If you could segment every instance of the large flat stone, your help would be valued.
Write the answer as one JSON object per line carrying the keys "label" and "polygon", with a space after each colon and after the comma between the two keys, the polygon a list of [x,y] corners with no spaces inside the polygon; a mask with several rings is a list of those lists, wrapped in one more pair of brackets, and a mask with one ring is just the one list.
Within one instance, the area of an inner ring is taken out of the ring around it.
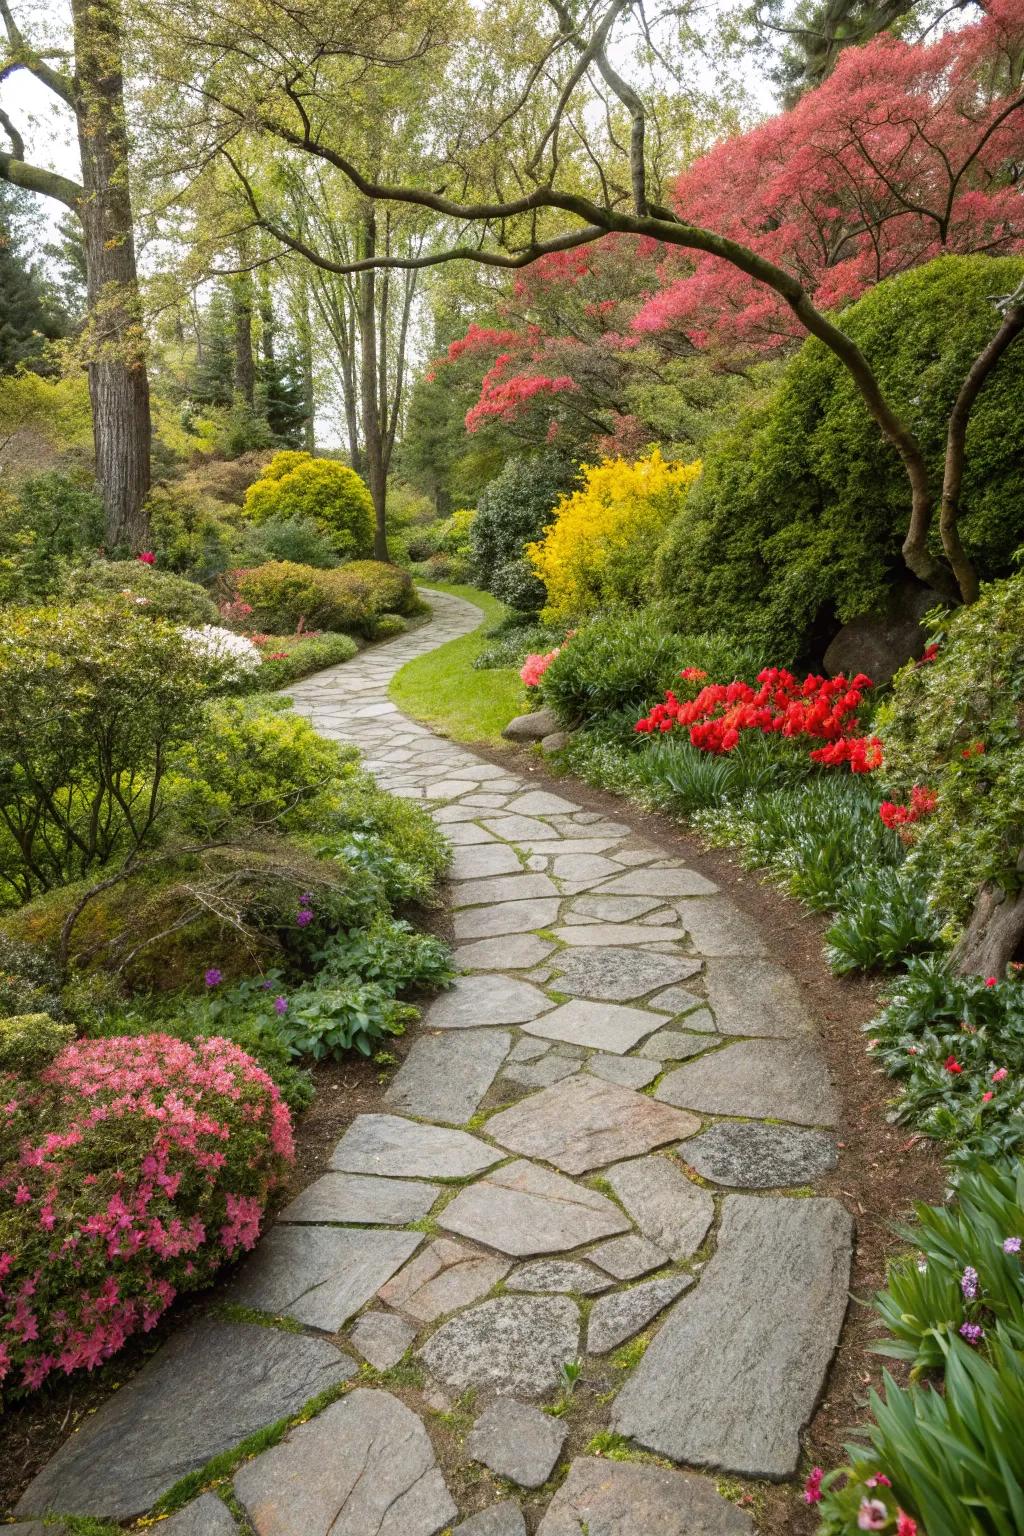
{"label": "large flat stone", "polygon": [[439,1216],[440,1226],[517,1257],[567,1251],[586,1243],[627,1230],[630,1224],[616,1205],[601,1194],[521,1159],[500,1169],[461,1191]]}
{"label": "large flat stone", "polygon": [[499,1154],[477,1138],[462,1131],[420,1124],[393,1115],[374,1114],[357,1116],[332,1154],[330,1168],[337,1171],[371,1173],[389,1177],[465,1178],[481,1171],[499,1160]]}
{"label": "large flat stone", "polygon": [[695,947],[703,956],[761,956],[767,954],[767,946],[760,929],[753,919],[738,908],[725,895],[678,899],[675,903],[683,924],[691,936]]}
{"label": "large flat stone", "polygon": [[634,1056],[622,1056],[597,1053],[589,1058],[586,1065],[589,1072],[598,1077],[621,1086],[636,1089],[644,1088],[660,1073],[660,1062],[644,1060]]}
{"label": "large flat stone", "polygon": [[560,1385],[562,1365],[578,1357],[580,1320],[576,1304],[565,1296],[543,1297],[506,1295],[475,1306],[446,1322],[434,1333],[420,1352],[428,1368],[441,1383],[458,1392],[473,1389],[529,1398],[540,1397]]}
{"label": "large flat stone", "polygon": [[403,1226],[425,1217],[441,1191],[441,1187],[426,1182],[329,1172],[314,1182],[284,1209],[278,1220],[288,1223],[335,1223]]}
{"label": "large flat stone", "polygon": [[546,816],[577,813],[582,809],[579,805],[556,795],[543,791],[529,791],[511,803],[509,809],[511,813],[530,816]]}
{"label": "large flat stone", "polygon": [[259,1536],[435,1536],[457,1517],[457,1509],[446,1487],[425,1428],[412,1410],[389,1393],[360,1388],[330,1405],[320,1415],[298,1426],[281,1442],[242,1467],[234,1477],[235,1491]]}
{"label": "large flat stone", "polygon": [[541,1038],[564,1041],[573,1044],[623,1054],[664,1024],[667,1016],[618,1004],[575,998],[554,1009],[542,1018],[528,1021],[528,1032]]}
{"label": "large flat stone", "polygon": [[454,907],[460,909],[475,906],[557,896],[557,888],[547,875],[541,874],[520,873],[492,878],[461,882],[451,888],[451,899]]}
{"label": "large flat stone", "polygon": [[[238,1530],[237,1524],[227,1507],[216,1494],[208,1492],[193,1501],[161,1524],[161,1536],[235,1536]],[[40,1527],[41,1536],[53,1528]]]}
{"label": "large flat stone", "polygon": [[506,1285],[507,1290],[549,1294],[573,1294],[586,1295],[597,1294],[609,1288],[612,1282],[607,1275],[582,1262],[553,1259],[539,1259],[517,1266],[508,1277]]}
{"label": "large flat stone", "polygon": [[800,1458],[800,1432],[811,1416],[836,1344],[847,1306],[853,1222],[841,1205],[832,1200],[731,1196],[726,1198],[716,1253],[703,1272],[699,1286],[676,1306],[613,1405],[613,1428],[659,1454],[694,1465],[704,1465],[750,1477],[786,1478],[794,1474]]}
{"label": "large flat stone", "polygon": [[573,882],[578,887],[584,887],[620,871],[621,867],[612,860],[600,854],[594,854],[566,852],[555,856],[551,872],[556,878]]}
{"label": "large flat stone", "polygon": [[540,939],[534,934],[509,934],[501,938],[484,939],[458,947],[454,953],[455,964],[462,970],[501,970],[528,969],[540,964],[556,946],[549,941]]}
{"label": "large flat stone", "polygon": [[656,1097],[664,1102],[711,1114],[781,1119],[807,1125],[833,1126],[837,1118],[837,1104],[824,1061],[811,1043],[802,1041],[768,1040],[747,1040],[728,1045],[666,1075],[655,1090]]}
{"label": "large flat stone", "polygon": [[582,895],[573,900],[570,905],[571,912],[590,919],[607,923],[633,922],[664,905],[659,897]]}
{"label": "large flat stone", "polygon": [[680,1148],[680,1156],[702,1176],[724,1185],[742,1188],[783,1188],[806,1184],[837,1167],[838,1155],[834,1137],[826,1133],[751,1122],[720,1122]]}
{"label": "large flat stone", "polygon": [[475,1027],[526,1023],[554,1006],[551,999],[527,981],[498,974],[473,974],[458,977],[450,989],[436,998],[429,1006],[424,1017],[424,1027],[430,1029],[467,1029]]}
{"label": "large flat stone", "polygon": [[667,899],[716,893],[718,889],[713,883],[693,870],[682,868],[667,869],[646,867],[638,868],[617,876],[600,886],[601,894],[659,896]]}
{"label": "large flat stone", "polygon": [[622,1236],[610,1239],[587,1252],[586,1257],[618,1280],[632,1280],[668,1264],[668,1255],[647,1238],[636,1233],[628,1233]]}
{"label": "large flat stone", "polygon": [[554,1497],[537,1530],[537,1536],[633,1536],[754,1536],[753,1520],[717,1493],[712,1483],[700,1477],[635,1462],[582,1457],[572,1462],[568,1477]]}
{"label": "large flat stone", "polygon": [[459,1124],[471,1119],[509,1050],[510,1036],[506,1030],[475,1029],[442,1034],[419,1033],[385,1096],[385,1102],[394,1108],[425,1119]]}
{"label": "large flat stone", "polygon": [[529,1405],[507,1398],[498,1398],[484,1409],[466,1440],[466,1452],[473,1459],[484,1464],[497,1475],[530,1489],[542,1486],[551,1474],[567,1435],[567,1427],[558,1420]]}
{"label": "large flat stone", "polygon": [[490,1118],[487,1132],[501,1145],[529,1157],[538,1157],[571,1174],[581,1173],[691,1135],[700,1125],[693,1116],[665,1115],[663,1106],[640,1094],[582,1073],[530,1097]]}
{"label": "large flat stone", "polygon": [[677,1260],[688,1258],[700,1248],[714,1219],[714,1202],[708,1191],[688,1179],[676,1161],[668,1156],[650,1156],[617,1165],[606,1172],[605,1177],[643,1235]]}
{"label": "large flat stone", "polygon": [[557,899],[508,900],[494,905],[455,912],[453,920],[454,937],[458,942],[548,929],[557,919],[559,903]]}
{"label": "large flat stone", "polygon": [[453,1536],[528,1536],[525,1520],[518,1505],[513,1500],[506,1500],[477,1513],[454,1529]]}
{"label": "large flat stone", "polygon": [[15,1509],[17,1515],[43,1515],[48,1509],[120,1521],[145,1511],[174,1483],[264,1426],[297,1412],[308,1400],[355,1373],[355,1363],[327,1341],[251,1324],[226,1323],[207,1318],[181,1328],[135,1376],[91,1413],[31,1483]]}
{"label": "large flat stone", "polygon": [[402,1319],[390,1313],[382,1312],[371,1312],[359,1317],[349,1336],[349,1341],[372,1367],[380,1371],[386,1371],[392,1368],[400,1361],[415,1339],[416,1330]]}
{"label": "large flat stone", "polygon": [[681,980],[692,974],[692,963],[686,959],[653,954],[631,948],[613,946],[606,948],[587,948],[563,952],[553,962],[559,971],[558,990],[574,996],[601,1000],[622,1001],[642,997],[658,988]]}
{"label": "large flat stone", "polygon": [[[640,1056],[658,1063],[682,1060],[706,1050],[716,1043],[716,1037],[706,1032],[692,1032],[688,1029],[661,1029],[643,1042],[639,1049]],[[689,1019],[685,1018],[681,1022],[686,1025]]]}
{"label": "large flat stone", "polygon": [[[677,944],[682,936],[680,930],[669,927],[646,926],[640,923],[593,922],[559,927],[553,930],[555,937],[571,948],[605,948],[611,946],[653,945],[669,943]],[[536,924],[539,928],[547,924]]]}
{"label": "large flat stone", "polygon": [[714,1013],[718,1029],[724,1034],[752,1036],[801,1037],[813,1031],[813,1025],[795,978],[784,968],[767,959],[713,958],[707,961],[706,970],[708,1001]]}
{"label": "large flat stone", "polygon": [[270,1229],[255,1252],[245,1261],[225,1297],[232,1303],[291,1318],[331,1333],[340,1329],[408,1259],[422,1240],[421,1233],[332,1227],[279,1225]]}
{"label": "large flat stone", "polygon": [[548,823],[518,814],[506,814],[490,816],[483,820],[483,826],[499,837],[521,846],[530,846],[535,841],[550,841],[554,835],[552,828]]}
{"label": "large flat stone", "polygon": [[675,1273],[635,1285],[598,1299],[589,1312],[586,1353],[600,1355],[612,1350],[639,1332],[681,1294],[695,1283],[693,1275]]}
{"label": "large flat stone", "polygon": [[522,868],[519,858],[512,848],[497,842],[486,842],[457,848],[448,874],[451,879],[457,881],[469,880],[509,874],[520,873]]}
{"label": "large flat stone", "polygon": [[506,1275],[510,1267],[509,1262],[474,1247],[445,1238],[437,1238],[380,1289],[380,1300],[420,1322],[428,1323],[481,1299]]}

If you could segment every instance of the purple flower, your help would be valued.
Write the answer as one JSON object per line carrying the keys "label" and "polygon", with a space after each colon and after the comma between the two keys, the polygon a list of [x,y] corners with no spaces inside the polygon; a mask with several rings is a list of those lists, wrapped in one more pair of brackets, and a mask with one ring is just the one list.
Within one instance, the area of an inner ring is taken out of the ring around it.
{"label": "purple flower", "polygon": [[966,1300],[976,1300],[978,1293],[978,1273],[972,1266],[968,1266],[964,1269],[961,1281],[961,1291]]}
{"label": "purple flower", "polygon": [[204,977],[205,985],[209,988],[215,987],[222,981],[222,973],[217,967],[211,967],[205,973]]}
{"label": "purple flower", "polygon": [[278,996],[274,1001],[274,1009],[277,1014],[282,1015],[288,1010],[288,1000],[283,996]]}
{"label": "purple flower", "polygon": [[959,1332],[962,1337],[971,1345],[978,1345],[984,1336],[984,1330],[980,1325],[968,1322],[964,1322],[960,1327]]}
{"label": "purple flower", "polygon": [[268,991],[272,989],[272,983],[269,979],[265,979],[261,984],[261,989]]}
{"label": "purple flower", "polygon": [[299,927],[306,927],[313,919],[313,914],[311,910],[304,908],[299,910],[296,916],[296,922]]}
{"label": "purple flower", "polygon": [[1022,1240],[1019,1236],[1013,1236],[1006,1239],[1003,1243],[1003,1251],[1008,1254],[1017,1254],[1021,1252]]}
{"label": "purple flower", "polygon": [[301,895],[299,899],[300,905],[311,905],[313,898],[312,893],[306,892]]}

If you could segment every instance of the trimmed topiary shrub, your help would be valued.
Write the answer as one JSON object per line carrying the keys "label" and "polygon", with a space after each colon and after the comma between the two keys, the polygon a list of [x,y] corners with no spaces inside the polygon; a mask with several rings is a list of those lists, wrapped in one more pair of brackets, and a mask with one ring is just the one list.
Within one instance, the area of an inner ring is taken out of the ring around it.
{"label": "trimmed topiary shrub", "polygon": [[350,631],[372,638],[377,617],[385,612],[415,613],[420,605],[410,575],[397,567],[378,561],[354,561],[330,571],[284,561],[277,561],[235,574],[238,595],[252,610],[250,620],[257,628],[274,634],[295,631],[301,622],[304,628]]}
{"label": "trimmed topiary shrub", "polygon": [[518,565],[515,605],[527,611],[536,611],[544,601],[544,588],[529,568],[522,570],[525,544],[540,537],[560,497],[569,490],[575,479],[575,468],[559,456],[544,453],[533,458],[511,458],[480,495],[476,514],[470,529],[470,546],[475,576],[483,587],[507,600],[493,584],[497,579],[508,590],[507,566]]}
{"label": "trimmed topiary shrub", "polygon": [[313,522],[332,538],[340,556],[358,558],[369,554],[373,546],[374,510],[369,490],[356,472],[338,461],[314,457],[307,453],[289,450],[275,455],[262,476],[247,489],[245,497],[245,512],[257,523],[271,519],[303,518]]}
{"label": "trimmed topiary shrub", "polygon": [[151,1328],[178,1295],[204,1286],[222,1265],[255,1245],[266,1205],[294,1156],[289,1112],[267,1074],[234,1044],[214,1037],[188,1044],[162,1034],[79,1041],[67,1045],[37,1079],[1,1074],[7,1110],[0,1132],[0,1380],[11,1395],[36,1389],[53,1376],[94,1368],[118,1352],[132,1334]]}
{"label": "trimmed topiary shrub", "polygon": [[[751,410],[706,455],[703,476],[669,533],[659,559],[659,590],[673,605],[679,626],[760,638],[766,660],[779,664],[822,651],[840,623],[883,607],[894,582],[907,576],[899,553],[909,520],[909,489],[898,454],[881,438],[845,368],[815,339],[805,342],[769,399]],[[948,414],[969,366],[996,328],[991,295],[1012,291],[1024,274],[1024,258],[947,257],[879,284],[842,314],[843,327],[865,352],[891,401],[913,428],[930,462],[937,504]],[[1009,348],[978,397],[968,431],[960,532],[983,577],[1003,575],[1024,536],[1024,505],[1020,493],[1020,465],[1024,457],[1024,347]]]}
{"label": "trimmed topiary shrub", "polygon": [[70,602],[87,602],[106,598],[121,597],[146,617],[196,625],[216,623],[218,615],[216,606],[203,588],[195,582],[136,559],[119,561],[99,561],[72,569],[64,582],[61,595]]}
{"label": "trimmed topiary shrub", "polygon": [[365,590],[367,608],[372,615],[388,612],[408,615],[416,613],[420,606],[411,577],[403,568],[380,561],[367,560],[350,562],[329,574],[327,585],[332,591],[341,587]]}

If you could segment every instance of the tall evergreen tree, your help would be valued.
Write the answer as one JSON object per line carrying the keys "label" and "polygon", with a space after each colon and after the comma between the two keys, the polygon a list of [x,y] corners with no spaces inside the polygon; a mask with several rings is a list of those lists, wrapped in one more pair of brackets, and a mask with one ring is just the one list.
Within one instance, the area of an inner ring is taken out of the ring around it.
{"label": "tall evergreen tree", "polygon": [[67,335],[67,319],[52,302],[38,270],[26,260],[24,233],[28,215],[23,194],[0,182],[0,373],[12,373],[21,363],[40,370],[46,342]]}

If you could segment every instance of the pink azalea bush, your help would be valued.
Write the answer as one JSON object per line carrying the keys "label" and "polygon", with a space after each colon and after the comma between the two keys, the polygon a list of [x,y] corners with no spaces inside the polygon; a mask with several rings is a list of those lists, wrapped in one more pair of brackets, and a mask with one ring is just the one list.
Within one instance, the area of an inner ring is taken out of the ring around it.
{"label": "pink azalea bush", "polygon": [[268,1075],[238,1046],[217,1036],[190,1043],[157,1034],[71,1042],[36,1079],[0,1072],[0,1383],[10,1393],[36,1389],[52,1375],[93,1368],[115,1354],[132,1334],[152,1328],[178,1294],[203,1286],[221,1265],[255,1245],[269,1196],[294,1158],[290,1113]]}

